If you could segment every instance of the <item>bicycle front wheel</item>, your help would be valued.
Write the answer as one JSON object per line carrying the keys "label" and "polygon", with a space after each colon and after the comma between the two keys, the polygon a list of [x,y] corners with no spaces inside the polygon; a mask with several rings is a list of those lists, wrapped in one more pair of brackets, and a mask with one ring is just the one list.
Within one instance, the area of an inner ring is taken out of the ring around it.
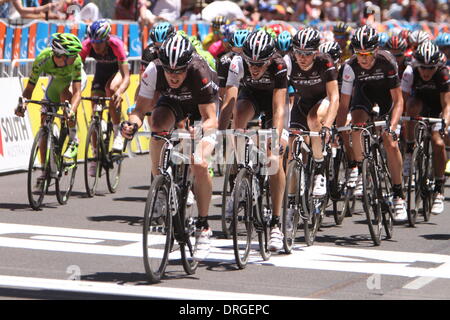
{"label": "bicycle front wheel", "polygon": [[332,176],[330,180],[330,197],[332,201],[333,205],[333,214],[336,225],[341,225],[343,221],[349,210],[349,197],[347,185],[347,161],[344,150],[341,148],[337,150],[336,157],[330,159],[330,172]]}
{"label": "bicycle front wheel", "polygon": [[98,183],[101,173],[101,152],[102,152],[100,144],[99,123],[93,122],[90,126],[86,139],[85,150],[84,177],[85,181],[85,188],[87,193],[89,197],[94,197]]}
{"label": "bicycle front wheel", "polygon": [[382,217],[381,210],[381,203],[379,198],[378,200],[379,187],[379,183],[374,164],[368,159],[364,159],[362,166],[363,195],[363,205],[366,216],[367,223],[373,244],[377,246],[380,245],[381,241]]}
{"label": "bicycle front wheel", "polygon": [[282,227],[282,231],[284,235],[283,242],[284,249],[286,253],[291,253],[295,241],[296,233],[298,229],[300,219],[301,201],[301,194],[304,189],[301,184],[303,172],[303,166],[293,159],[289,164],[287,169],[286,182],[283,205]]}
{"label": "bicycle front wheel", "polygon": [[[112,193],[116,192],[119,184],[122,165],[123,159],[124,161],[125,155],[121,152],[119,153],[112,150],[113,139],[114,133],[111,124],[108,127],[108,132],[106,141],[110,142],[107,147],[108,151],[107,161],[108,165],[106,169],[106,174],[108,190]],[[124,143],[126,148],[127,141],[126,139]]]}
{"label": "bicycle front wheel", "polygon": [[232,200],[233,202],[232,193],[234,181],[234,177],[232,173],[234,165],[232,164],[227,164],[224,175],[223,186],[222,198],[221,211],[221,219],[222,231],[226,239],[229,239],[231,235],[232,221],[233,218],[229,211],[227,216],[227,210],[230,211],[232,210]]}
{"label": "bicycle front wheel", "polygon": [[143,239],[143,253],[144,265],[146,273],[150,282],[155,283],[159,282],[165,271],[167,264],[173,241],[173,233],[172,216],[170,208],[170,184],[163,175],[158,175],[154,180],[150,188],[146,203],[144,214]]}
{"label": "bicycle front wheel", "polygon": [[233,194],[233,218],[232,225],[233,245],[236,263],[240,269],[245,268],[248,261],[253,234],[253,220],[252,216],[253,212],[253,195],[251,189],[251,177],[246,169],[241,169],[236,178]]}
{"label": "bicycle front wheel", "polygon": [[47,156],[46,149],[48,134],[45,130],[41,128],[36,135],[33,143],[29,160],[27,180],[27,189],[29,204],[35,210],[39,210],[42,204],[46,190],[48,187],[50,181],[49,168],[49,157]]}
{"label": "bicycle front wheel", "polygon": [[57,175],[55,186],[57,199],[60,204],[66,204],[70,195],[72,191],[75,179],[77,167],[77,156],[71,159],[64,158],[63,154],[66,149],[68,145],[69,139],[67,128],[63,128],[60,133],[58,150],[55,145],[55,152],[54,157],[56,161],[58,170]]}

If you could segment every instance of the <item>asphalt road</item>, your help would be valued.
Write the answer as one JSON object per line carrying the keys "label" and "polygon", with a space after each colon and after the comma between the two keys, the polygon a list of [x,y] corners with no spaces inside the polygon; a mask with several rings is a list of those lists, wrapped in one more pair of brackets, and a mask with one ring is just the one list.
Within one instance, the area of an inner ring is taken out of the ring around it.
{"label": "asphalt road", "polygon": [[421,217],[415,229],[400,224],[395,226],[393,239],[383,241],[379,247],[373,247],[363,215],[357,214],[345,219],[342,225],[336,226],[331,216],[326,218],[314,245],[310,247],[303,245],[301,232],[292,254],[275,254],[265,263],[254,249],[247,269],[240,270],[235,266],[231,240],[223,239],[220,224],[220,209],[222,178],[214,177],[214,193],[209,217],[213,230],[213,247],[210,257],[201,264],[194,275],[186,276],[179,260],[172,259],[162,283],[151,285],[147,282],[142,258],[141,237],[144,206],[149,184],[149,159],[147,154],[127,160],[124,164],[120,186],[115,194],[108,193],[105,180],[100,181],[99,194],[93,198],[86,198],[81,167],[78,171],[74,191],[67,205],[60,206],[52,192],[45,197],[43,210],[32,211],[28,204],[26,192],[26,172],[0,176],[0,297],[7,299],[83,299],[112,298],[189,299],[257,300],[270,299],[343,299],[347,300],[398,299],[450,299],[450,211],[448,205],[444,213],[425,223]]}

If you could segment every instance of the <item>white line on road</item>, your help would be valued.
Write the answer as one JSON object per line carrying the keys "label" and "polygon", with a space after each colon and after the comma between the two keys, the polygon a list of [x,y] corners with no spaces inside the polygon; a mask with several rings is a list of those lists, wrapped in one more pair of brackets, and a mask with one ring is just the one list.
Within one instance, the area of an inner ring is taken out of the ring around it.
{"label": "white line on road", "polygon": [[403,289],[416,290],[420,289],[430,283],[434,280],[438,278],[435,277],[420,277],[416,279],[403,286]]}
{"label": "white line on road", "polygon": [[[316,246],[307,247],[295,244],[292,255],[272,255],[269,261],[263,261],[258,252],[258,244],[254,243],[248,263],[280,267],[335,271],[410,277],[430,277],[450,279],[450,256],[438,254],[391,251],[368,249],[348,248],[333,246]],[[76,229],[1,223],[0,224],[0,247],[51,251],[86,254],[121,256],[142,258],[142,235],[138,233],[109,232],[96,230]],[[209,261],[216,261],[235,264],[232,241],[230,240],[213,239],[211,252],[207,259]],[[170,255],[170,259],[179,259],[179,250]],[[57,236],[57,241],[50,241],[51,237]],[[64,237],[68,237],[69,241],[64,241]]]}
{"label": "white line on road", "polygon": [[26,277],[8,276],[0,276],[0,287],[7,287],[27,289],[52,290],[96,294],[103,294],[125,296],[131,296],[139,298],[170,299],[209,300],[301,300],[298,298],[279,296],[253,294],[230,292],[176,288],[169,288],[153,286],[139,286],[121,285],[101,282],[51,279]]}

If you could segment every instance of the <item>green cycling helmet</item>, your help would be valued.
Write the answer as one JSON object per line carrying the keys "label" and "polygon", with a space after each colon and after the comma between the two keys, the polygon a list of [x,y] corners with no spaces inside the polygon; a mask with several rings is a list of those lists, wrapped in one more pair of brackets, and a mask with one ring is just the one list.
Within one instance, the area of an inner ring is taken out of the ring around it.
{"label": "green cycling helmet", "polygon": [[53,33],[52,36],[51,45],[52,49],[55,54],[60,55],[74,56],[78,54],[82,50],[82,46],[81,42],[78,37],[73,34],[69,33]]}

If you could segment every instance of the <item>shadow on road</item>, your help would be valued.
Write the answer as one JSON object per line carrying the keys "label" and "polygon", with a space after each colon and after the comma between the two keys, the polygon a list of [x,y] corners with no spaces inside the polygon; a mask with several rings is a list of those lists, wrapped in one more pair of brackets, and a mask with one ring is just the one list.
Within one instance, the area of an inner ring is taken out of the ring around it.
{"label": "shadow on road", "polygon": [[427,240],[450,240],[450,234],[430,234],[426,235],[421,235],[421,237]]}
{"label": "shadow on road", "polygon": [[133,216],[113,215],[106,215],[104,216],[96,216],[88,217],[89,222],[90,221],[99,222],[113,222],[126,223],[129,225],[133,226],[137,225],[142,226],[143,224],[143,217]]}

